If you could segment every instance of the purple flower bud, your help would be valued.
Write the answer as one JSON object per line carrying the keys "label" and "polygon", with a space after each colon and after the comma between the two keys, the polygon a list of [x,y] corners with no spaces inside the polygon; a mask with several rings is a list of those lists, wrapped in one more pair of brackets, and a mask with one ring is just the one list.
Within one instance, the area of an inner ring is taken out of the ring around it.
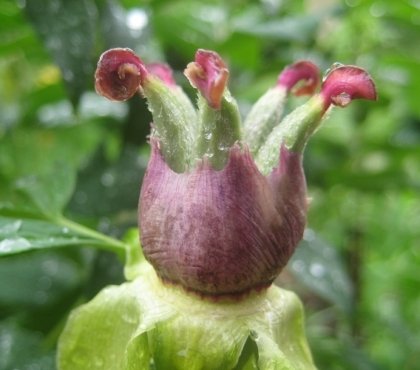
{"label": "purple flower bud", "polygon": [[200,49],[196,53],[194,62],[189,63],[184,73],[194,87],[198,89],[211,107],[215,109],[220,109],[222,97],[229,77],[229,72],[225,64],[218,54],[212,51]]}
{"label": "purple flower bud", "polygon": [[292,92],[295,96],[308,95],[312,95],[315,91],[319,84],[320,80],[320,75],[318,67],[310,61],[300,61],[286,67],[280,74],[276,85],[286,88],[287,92]]}
{"label": "purple flower bud", "polygon": [[280,165],[267,177],[263,176],[257,168],[248,150],[235,146],[231,148],[227,165],[220,171],[213,170],[205,159],[192,172],[179,174],[171,170],[162,157],[157,140],[152,140],[152,155],[143,182],[140,200],[139,222],[144,253],[163,280],[180,284],[185,288],[206,295],[216,296],[238,294],[270,285],[288,261],[303,233],[306,216],[306,185],[301,164],[301,154],[289,152],[286,148],[282,148]]}
{"label": "purple flower bud", "polygon": [[326,111],[331,104],[342,107],[347,106],[352,100],[357,99],[376,100],[377,98],[376,89],[372,79],[366,71],[360,67],[348,65],[334,65],[325,77],[322,86],[321,96],[324,98],[324,108]]}
{"label": "purple flower bud", "polygon": [[176,86],[176,83],[173,77],[173,73],[171,68],[166,64],[162,63],[151,63],[146,65],[146,68],[148,72],[157,77],[167,85],[167,86],[174,87]]}
{"label": "purple flower bud", "polygon": [[[345,107],[353,98],[376,99],[375,87],[371,78],[362,68],[351,66],[335,66],[327,75],[318,94],[280,120],[272,104],[284,104],[288,91],[298,95],[314,93],[319,83],[318,68],[310,62],[302,61],[285,68],[278,78],[277,85],[266,97],[257,103],[245,128],[245,139],[242,132],[239,111],[227,88],[229,72],[224,62],[216,52],[198,49],[194,61],[187,66],[185,74],[200,93],[198,115],[180,88],[175,85],[170,68],[162,64],[146,65],[130,49],[112,49],[101,56],[96,74],[96,88],[99,93],[113,100],[126,100],[139,90],[145,96],[154,119],[154,129],[151,136],[152,154],[142,185],[139,206],[139,223],[144,254],[163,281],[178,284],[199,294],[213,297],[224,296],[239,296],[252,290],[269,286],[286,264],[302,237],[306,221],[307,203],[305,178],[302,167],[302,155],[307,141],[319,126],[326,111],[331,104]],[[252,124],[254,120],[261,127],[270,127],[258,143],[249,150],[247,139],[252,145]]]}
{"label": "purple flower bud", "polygon": [[95,75],[95,86],[97,93],[111,100],[124,101],[132,97],[140,88],[148,73],[141,59],[129,49],[117,48],[104,52],[100,57]]}

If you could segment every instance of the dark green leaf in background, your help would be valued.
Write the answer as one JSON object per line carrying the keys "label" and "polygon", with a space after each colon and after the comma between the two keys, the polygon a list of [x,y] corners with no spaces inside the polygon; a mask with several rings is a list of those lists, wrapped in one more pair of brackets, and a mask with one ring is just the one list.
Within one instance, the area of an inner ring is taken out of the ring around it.
{"label": "dark green leaf in background", "polygon": [[[147,61],[164,60],[174,67],[177,82],[189,86],[182,72],[198,48],[216,49],[230,65],[230,88],[244,112],[268,88],[273,86],[281,69],[295,60],[309,58],[325,69],[334,61],[359,65],[368,69],[377,83],[379,100],[373,103],[356,102],[344,110],[333,110],[324,126],[308,145],[304,159],[311,203],[308,225],[329,244],[308,233],[288,267],[304,298],[311,346],[318,368],[332,370],[419,369],[418,351],[420,347],[418,279],[420,227],[420,103],[420,59],[418,1],[339,0],[325,1],[310,0],[228,1],[158,0],[143,2],[136,0],[21,0],[0,2],[0,244],[5,251],[0,262],[0,370],[53,370],[56,341],[71,308],[89,299],[105,285],[121,283],[121,259],[114,253],[93,250],[84,246],[109,248],[122,257],[124,244],[64,218],[61,213],[108,234],[119,236],[136,223],[136,208],[144,160],[137,149],[147,152],[144,145],[151,119],[144,102],[135,99],[126,104],[108,103],[93,92],[93,73],[97,57],[108,47],[132,47]],[[74,115],[67,93],[74,105],[80,99],[78,116]]]}
{"label": "dark green leaf in background", "polygon": [[103,245],[100,241],[92,237],[83,236],[66,226],[62,226],[46,221],[14,218],[0,217],[0,256],[25,252],[33,250],[55,248],[69,246]]}
{"label": "dark green leaf in background", "polygon": [[336,250],[314,234],[314,230],[306,229],[304,238],[299,245],[294,254],[288,266],[293,273],[296,279],[300,281],[312,291],[328,301],[334,304],[349,315],[354,307],[353,300],[352,283],[343,263]]}
{"label": "dark green leaf in background", "polygon": [[92,81],[94,62],[95,27],[97,15],[96,9],[93,2],[89,0],[68,1],[66,0],[31,0],[25,2],[25,11],[29,19],[39,34],[52,57],[55,63],[60,67],[63,79],[65,84],[71,101],[76,107],[81,95],[86,89],[88,81]]}

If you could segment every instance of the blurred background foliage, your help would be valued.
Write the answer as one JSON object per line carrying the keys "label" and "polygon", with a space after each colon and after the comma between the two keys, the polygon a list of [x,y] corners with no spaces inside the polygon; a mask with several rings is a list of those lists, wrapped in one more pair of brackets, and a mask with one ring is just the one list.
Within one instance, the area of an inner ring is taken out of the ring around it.
{"label": "blurred background foliage", "polygon": [[[229,64],[231,71],[230,87],[244,113],[265,90],[273,85],[281,68],[298,59],[309,58],[326,70],[334,61],[362,66],[374,76],[380,96],[377,103],[357,101],[345,110],[336,109],[306,149],[305,166],[312,200],[306,236],[278,283],[297,291],[306,304],[308,337],[319,369],[419,369],[420,329],[419,263],[420,259],[420,43],[420,0],[259,0],[206,1],[178,0],[23,0],[15,1],[0,0],[0,257],[0,369],[54,370],[55,344],[70,310],[94,296],[103,286],[123,282],[122,257],[103,249],[117,250],[118,243],[103,234],[119,239],[128,228],[135,226],[139,186],[147,162],[148,148],[146,140],[151,118],[142,99],[116,104],[97,96],[93,90],[93,74],[99,54],[110,47],[131,47],[147,62],[163,60],[173,66],[178,83],[192,93],[181,72],[199,47],[217,50]],[[293,98],[289,109],[302,100]]]}

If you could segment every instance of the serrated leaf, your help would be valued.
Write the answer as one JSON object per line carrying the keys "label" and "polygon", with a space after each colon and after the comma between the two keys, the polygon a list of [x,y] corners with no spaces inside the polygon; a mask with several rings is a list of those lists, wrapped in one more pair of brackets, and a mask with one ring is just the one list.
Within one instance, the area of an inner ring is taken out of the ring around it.
{"label": "serrated leaf", "polygon": [[72,1],[62,0],[32,0],[24,3],[27,16],[38,33],[55,62],[60,67],[65,85],[67,89],[69,97],[73,105],[77,106],[80,96],[85,91],[88,81],[92,80],[94,65],[93,59],[94,55],[95,27],[97,17],[96,10],[93,2],[89,0]]}
{"label": "serrated leaf", "polygon": [[318,237],[317,237],[313,231],[308,229],[305,233],[304,239],[300,243],[288,265],[294,276],[301,282],[323,298],[334,304],[345,312],[350,313],[354,307],[353,296],[353,287],[349,276],[336,250]]}

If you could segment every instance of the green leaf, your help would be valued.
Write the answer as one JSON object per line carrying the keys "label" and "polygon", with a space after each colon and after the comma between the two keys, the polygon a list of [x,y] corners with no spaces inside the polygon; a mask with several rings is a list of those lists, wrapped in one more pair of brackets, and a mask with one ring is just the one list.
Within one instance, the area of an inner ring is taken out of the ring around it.
{"label": "green leaf", "polygon": [[87,166],[81,171],[75,192],[70,202],[69,207],[72,212],[88,217],[108,217],[123,212],[129,212],[133,215],[130,221],[137,222],[137,206],[141,181],[147,162],[148,157],[140,155],[138,148],[135,148],[127,146],[116,161],[112,163],[106,158],[103,148],[98,151]]}
{"label": "green leaf", "polygon": [[86,281],[93,255],[92,251],[76,249],[62,249],[60,250],[46,250],[0,258],[0,316],[11,314],[16,315],[19,319],[20,325],[45,333],[49,332],[60,322],[79,296],[81,288]]}
{"label": "green leaf", "polygon": [[304,238],[299,245],[288,265],[295,277],[314,292],[318,294],[328,301],[334,304],[346,313],[351,313],[354,307],[353,294],[353,287],[349,276],[340,257],[335,249],[319,238],[315,234],[312,230],[306,229]]}
{"label": "green leaf", "polygon": [[25,177],[18,179],[16,183],[16,188],[19,192],[23,193],[41,214],[51,219],[58,218],[71,196],[75,187],[76,177],[76,172],[71,166],[66,163],[54,163],[48,170],[43,173]]}
{"label": "green leaf", "polygon": [[20,216],[27,214],[41,218],[56,219],[67,203],[74,189],[77,169],[90,154],[98,143],[102,135],[102,127],[91,124],[84,124],[72,127],[48,129],[18,129],[6,134],[0,143],[0,214],[16,214]]}
{"label": "green leaf", "polygon": [[[118,287],[110,287],[103,290],[88,304],[74,311],[69,318],[60,340],[58,350],[58,366],[59,370],[90,369],[113,370],[130,368],[124,366],[124,354],[130,340],[139,324],[142,313],[142,309],[135,298],[133,290],[124,286]],[[147,369],[143,360],[131,369]]]}
{"label": "green leaf", "polygon": [[54,365],[55,355],[54,351],[44,349],[41,342],[42,336],[38,333],[21,328],[15,323],[11,321],[0,323],[0,369],[8,370],[9,369],[35,369],[52,370],[56,367]]}
{"label": "green leaf", "polygon": [[87,81],[91,81],[93,73],[94,67],[93,59],[94,55],[95,27],[97,17],[96,10],[93,2],[89,0],[72,1],[60,0],[32,0],[24,3],[27,16],[40,36],[45,46],[58,66],[60,67],[62,74],[70,99],[74,106],[77,106],[80,96],[86,90]]}
{"label": "green leaf", "polygon": [[280,19],[268,20],[259,20],[259,22],[252,24],[246,23],[242,24],[238,22],[235,27],[235,31],[245,34],[255,36],[259,38],[275,40],[297,41],[302,42],[308,41],[312,39],[320,21],[320,17],[313,15],[298,15],[296,16],[291,16]]}
{"label": "green leaf", "polygon": [[0,216],[0,257],[8,255],[21,253],[39,249],[47,249],[74,246],[90,246],[112,251],[116,253],[121,257],[125,254],[125,245],[119,241],[78,224],[65,219],[61,218],[55,223],[47,221],[30,219],[5,217]]}
{"label": "green leaf", "polygon": [[88,237],[74,231],[68,227],[55,224],[47,221],[26,219],[19,219],[0,216],[0,257],[2,256],[20,253],[38,249],[58,248],[68,246],[102,245],[102,242],[92,237]]}

